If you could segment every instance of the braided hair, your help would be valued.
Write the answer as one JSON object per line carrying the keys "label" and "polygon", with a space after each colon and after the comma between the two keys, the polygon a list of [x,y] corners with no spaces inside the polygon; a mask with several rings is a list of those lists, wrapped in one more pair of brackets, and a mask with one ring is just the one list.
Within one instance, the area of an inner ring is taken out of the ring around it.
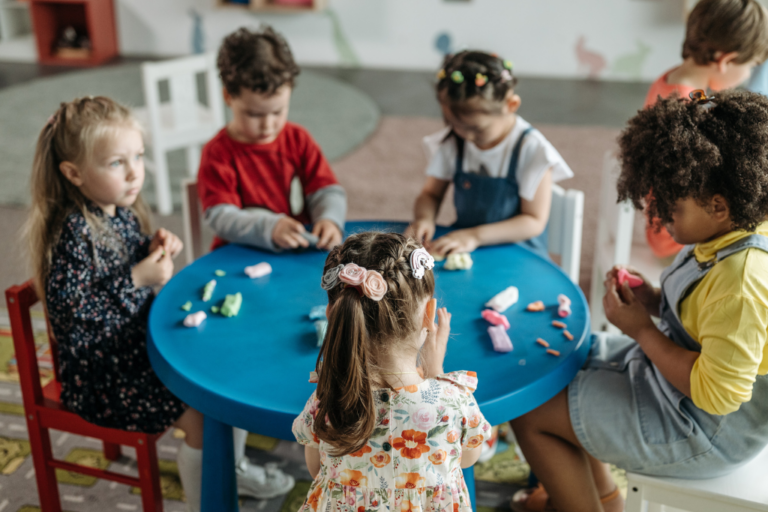
{"label": "braided hair", "polygon": [[478,51],[463,51],[454,55],[448,55],[444,60],[442,68],[438,73],[438,81],[436,85],[436,90],[439,102],[448,101],[452,109],[461,110],[461,105],[471,98],[480,97],[492,104],[501,104],[509,92],[514,90],[518,80],[512,73],[512,65],[510,61],[504,60],[494,54]]}

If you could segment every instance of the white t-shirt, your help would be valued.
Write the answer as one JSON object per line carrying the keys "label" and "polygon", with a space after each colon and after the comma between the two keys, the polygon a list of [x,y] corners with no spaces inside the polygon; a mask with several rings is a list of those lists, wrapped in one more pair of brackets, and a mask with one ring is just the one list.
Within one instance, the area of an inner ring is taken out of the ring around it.
{"label": "white t-shirt", "polygon": [[[548,169],[552,168],[552,181],[557,182],[573,177],[573,173],[560,154],[539,131],[535,130],[526,135],[521,147],[516,174],[520,197],[529,201],[533,199],[543,176]],[[504,140],[492,148],[485,150],[480,149],[470,141],[465,141],[463,171],[497,178],[507,177],[510,160],[514,147],[524,130],[532,126],[518,115],[514,127]],[[452,181],[456,170],[457,144],[454,136],[445,140],[451,128],[446,128],[422,139],[429,162],[426,171],[427,175],[443,180]]]}

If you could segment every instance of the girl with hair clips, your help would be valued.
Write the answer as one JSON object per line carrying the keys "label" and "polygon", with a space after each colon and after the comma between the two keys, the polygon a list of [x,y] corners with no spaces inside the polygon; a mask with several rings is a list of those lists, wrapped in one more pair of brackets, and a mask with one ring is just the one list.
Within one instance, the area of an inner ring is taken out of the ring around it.
{"label": "girl with hair clips", "polygon": [[[319,384],[293,425],[294,436],[305,448],[306,463],[314,481],[300,511],[413,511],[470,512],[472,508],[461,470],[474,464],[480,455],[480,446],[490,430],[472,394],[478,382],[474,372],[462,371],[443,373],[443,362],[450,330],[450,315],[444,307],[436,311],[440,322],[435,326],[436,300],[432,298],[434,290],[433,259],[418,243],[399,234],[370,232],[350,236],[344,244],[333,249],[327,258],[321,285],[328,293],[328,330],[312,381]],[[419,358],[425,363],[417,368]]]}
{"label": "girl with hair clips", "polygon": [[[631,199],[636,207],[661,220],[674,239],[685,247],[662,275],[661,289],[651,287],[641,275],[629,270],[644,281],[634,288],[619,281],[619,267],[607,272],[604,305],[607,317],[626,336],[597,335],[590,358],[566,390],[535,410],[511,422],[520,446],[544,487],[516,494],[512,507],[517,511],[543,510],[582,511],[620,512],[624,506],[605,462],[636,473],[687,478],[709,478],[725,474],[755,457],[768,443],[768,193],[768,98],[751,92],[722,92],[708,98],[702,90],[691,92],[691,100],[665,99],[636,115],[619,138],[622,171],[618,183],[619,200]],[[651,316],[660,318],[657,326]]]}
{"label": "girl with hair clips", "polygon": [[[432,254],[444,256],[450,253],[470,252],[483,245],[520,242],[544,257],[548,257],[546,228],[550,211],[552,183],[572,177],[573,173],[557,151],[542,135],[516,113],[522,101],[514,90],[517,80],[512,73],[512,63],[495,55],[477,51],[465,51],[447,57],[437,76],[437,96],[447,128],[423,139],[430,158],[427,170],[427,181],[415,204],[414,219],[407,233],[426,245]],[[457,213],[456,230],[433,241],[436,215],[451,182],[454,186],[454,200]]]}

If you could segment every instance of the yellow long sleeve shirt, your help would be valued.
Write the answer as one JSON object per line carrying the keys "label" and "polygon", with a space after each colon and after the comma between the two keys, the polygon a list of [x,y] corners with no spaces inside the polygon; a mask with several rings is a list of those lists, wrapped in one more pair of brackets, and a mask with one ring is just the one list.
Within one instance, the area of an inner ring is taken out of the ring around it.
{"label": "yellow long sleeve shirt", "polygon": [[[724,415],[735,411],[752,397],[752,389],[756,376],[768,374],[768,281],[768,253],[759,249],[751,248],[732,255],[716,264],[681,304],[680,315],[684,329],[701,345],[701,355],[694,364],[691,374],[691,397],[696,406],[711,414]],[[751,234],[745,231],[733,231],[710,242],[698,244],[693,251],[698,262],[710,261],[717,251]],[[758,225],[756,233],[768,236],[768,221]]]}

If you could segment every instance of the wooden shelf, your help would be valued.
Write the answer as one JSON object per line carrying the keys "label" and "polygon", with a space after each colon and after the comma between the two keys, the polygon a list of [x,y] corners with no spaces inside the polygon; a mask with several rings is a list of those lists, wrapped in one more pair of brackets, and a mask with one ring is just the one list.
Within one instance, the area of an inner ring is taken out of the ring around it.
{"label": "wooden shelf", "polygon": [[249,9],[253,11],[277,13],[297,13],[319,11],[323,9],[327,6],[327,0],[228,0],[217,0],[217,7]]}
{"label": "wooden shelf", "polygon": [[[84,66],[96,66],[117,57],[118,52],[115,23],[113,0],[30,0],[30,9],[37,47],[39,63],[44,64]],[[55,46],[64,29],[69,26],[74,27],[79,33],[86,34],[90,41],[91,49],[64,48],[60,49]]]}

